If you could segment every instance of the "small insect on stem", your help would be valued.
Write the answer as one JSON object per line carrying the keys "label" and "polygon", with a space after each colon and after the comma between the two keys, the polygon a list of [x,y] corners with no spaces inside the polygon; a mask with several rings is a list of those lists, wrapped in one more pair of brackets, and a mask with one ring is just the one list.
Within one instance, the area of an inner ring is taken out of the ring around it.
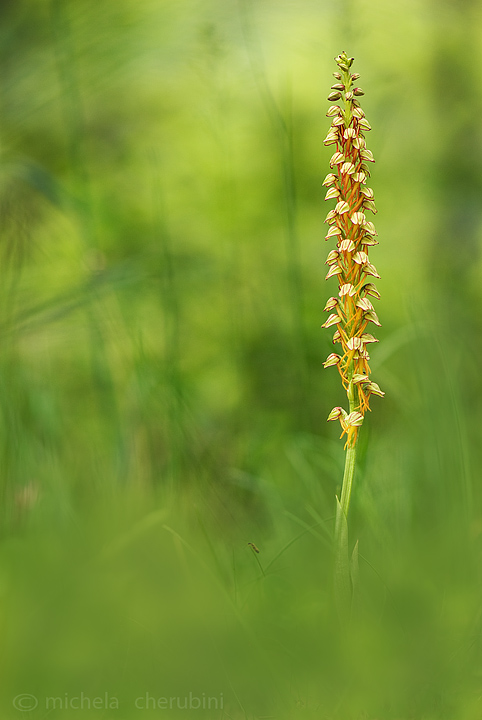
{"label": "small insect on stem", "polygon": [[260,553],[260,551],[257,546],[253,543],[251,542],[247,542],[248,546],[250,546],[253,551],[258,554]]}

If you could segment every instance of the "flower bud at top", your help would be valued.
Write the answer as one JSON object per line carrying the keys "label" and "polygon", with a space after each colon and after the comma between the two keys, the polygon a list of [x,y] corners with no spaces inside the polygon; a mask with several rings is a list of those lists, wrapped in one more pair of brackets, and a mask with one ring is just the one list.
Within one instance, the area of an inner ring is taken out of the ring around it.
{"label": "flower bud at top", "polygon": [[341,98],[341,94],[339,91],[335,91],[331,93],[330,93],[328,97],[328,100],[331,101],[335,101]]}
{"label": "flower bud at top", "polygon": [[344,84],[340,83],[337,83],[331,86],[332,91],[333,90],[337,90],[344,91],[345,89],[345,88]]}
{"label": "flower bud at top", "polygon": [[353,92],[355,96],[362,96],[365,94],[363,90],[361,88],[357,87],[355,88],[354,88]]}

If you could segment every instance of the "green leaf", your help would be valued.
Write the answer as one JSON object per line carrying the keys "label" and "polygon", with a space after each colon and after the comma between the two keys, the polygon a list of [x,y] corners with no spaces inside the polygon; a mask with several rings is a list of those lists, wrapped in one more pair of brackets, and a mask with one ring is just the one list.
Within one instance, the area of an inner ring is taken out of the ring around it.
{"label": "green leaf", "polygon": [[348,530],[346,517],[337,496],[336,500],[337,504],[336,510],[334,548],[334,587],[335,601],[340,621],[342,625],[346,625],[350,619],[352,593],[348,555]]}
{"label": "green leaf", "polygon": [[350,574],[353,591],[355,591],[358,584],[359,576],[359,554],[358,550],[359,546],[359,541],[357,540],[353,549],[350,562]]}

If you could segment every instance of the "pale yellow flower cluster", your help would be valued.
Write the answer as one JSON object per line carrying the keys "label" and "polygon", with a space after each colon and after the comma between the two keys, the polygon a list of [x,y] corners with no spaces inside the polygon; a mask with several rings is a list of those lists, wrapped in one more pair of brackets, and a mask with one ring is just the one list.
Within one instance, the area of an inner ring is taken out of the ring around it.
{"label": "pale yellow flower cluster", "polygon": [[324,364],[325,368],[336,364],[349,399],[350,409],[348,413],[341,407],[333,408],[327,420],[339,419],[349,447],[353,447],[356,442],[358,430],[362,423],[371,395],[384,395],[377,384],[370,380],[368,344],[379,341],[366,330],[370,323],[380,326],[379,320],[369,297],[379,299],[379,293],[371,279],[380,277],[374,265],[369,260],[368,253],[370,246],[378,244],[374,223],[366,219],[366,211],[376,212],[373,190],[366,185],[369,176],[368,163],[375,162],[372,152],[366,148],[365,133],[371,129],[357,98],[364,94],[360,87],[353,87],[360,75],[349,71],[354,60],[343,53],[336,58],[339,71],[334,73],[337,82],[333,85],[328,100],[333,102],[340,101],[341,105],[331,105],[326,116],[334,118],[324,144],[336,146],[330,161],[331,172],[326,176],[323,185],[327,187],[326,200],[336,199],[335,208],[328,213],[326,221],[330,226],[325,240],[336,237],[337,241],[336,249],[329,253],[326,263],[329,267],[326,279],[338,276],[338,295],[329,298],[324,310],[331,313],[322,327],[336,327],[332,342],[341,344],[341,354],[331,353]]}

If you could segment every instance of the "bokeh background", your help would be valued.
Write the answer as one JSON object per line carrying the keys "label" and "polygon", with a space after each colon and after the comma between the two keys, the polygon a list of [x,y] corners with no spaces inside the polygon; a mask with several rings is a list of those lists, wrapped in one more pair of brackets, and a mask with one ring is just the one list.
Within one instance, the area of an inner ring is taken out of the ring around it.
{"label": "bokeh background", "polygon": [[[0,701],[2,718],[169,718],[369,720],[478,720],[482,715],[482,510],[481,503],[482,421],[482,3],[475,0],[1,0],[0,15]],[[336,281],[325,282],[325,192],[321,186],[332,150],[323,146],[334,58],[342,49],[355,56],[365,113],[373,128],[366,140],[376,159],[371,180],[379,212],[375,219],[380,242],[370,254],[380,273],[380,342],[371,353],[373,377],[386,392],[363,426],[350,523],[350,543],[360,542],[360,576],[352,625],[340,627],[333,602],[331,543],[335,494],[339,492],[344,459],[338,428],[324,421],[333,406],[345,403],[337,373],[321,365],[332,349],[330,332],[319,329]],[[188,696],[216,698],[209,709],[184,708]],[[170,708],[155,700],[176,697]]]}

